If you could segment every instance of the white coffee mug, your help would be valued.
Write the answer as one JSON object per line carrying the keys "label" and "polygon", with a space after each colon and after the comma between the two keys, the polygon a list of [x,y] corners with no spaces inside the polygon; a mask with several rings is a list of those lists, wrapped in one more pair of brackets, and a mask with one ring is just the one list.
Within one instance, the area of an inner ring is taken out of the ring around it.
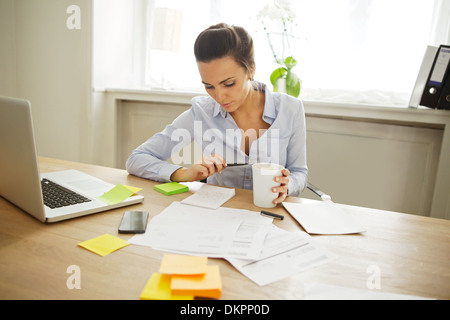
{"label": "white coffee mug", "polygon": [[252,165],[253,185],[253,197],[254,205],[264,208],[272,208],[276,206],[273,202],[278,196],[280,194],[272,192],[272,188],[275,187],[280,186],[280,183],[275,182],[274,178],[278,176],[282,176],[281,171],[285,168],[282,166],[277,164],[269,163],[257,163]]}

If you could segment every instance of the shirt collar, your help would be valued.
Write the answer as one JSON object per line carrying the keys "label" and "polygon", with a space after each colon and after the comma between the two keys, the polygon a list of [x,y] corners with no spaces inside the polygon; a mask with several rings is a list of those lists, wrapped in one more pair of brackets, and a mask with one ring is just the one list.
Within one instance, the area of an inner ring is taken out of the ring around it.
{"label": "shirt collar", "polygon": [[[269,123],[269,124],[273,123],[274,119],[276,118],[276,114],[277,114],[275,106],[272,92],[269,90],[265,84],[260,84],[263,86],[262,87],[261,91],[265,92],[265,103],[263,115],[263,120]],[[214,101],[215,102],[214,107],[213,113],[213,117],[220,115],[225,118],[229,115],[228,114],[220,105],[220,104]]]}
{"label": "shirt collar", "polygon": [[[272,124],[277,114],[277,110],[276,110],[274,101],[273,94],[267,87],[268,86],[264,85],[265,93],[265,103],[263,115],[263,120],[269,123]],[[267,118],[273,119],[269,122]]]}
{"label": "shirt collar", "polygon": [[215,117],[219,115],[219,114],[224,118],[226,118],[228,114],[220,105],[219,103],[215,102],[214,107],[213,113],[213,117]]}

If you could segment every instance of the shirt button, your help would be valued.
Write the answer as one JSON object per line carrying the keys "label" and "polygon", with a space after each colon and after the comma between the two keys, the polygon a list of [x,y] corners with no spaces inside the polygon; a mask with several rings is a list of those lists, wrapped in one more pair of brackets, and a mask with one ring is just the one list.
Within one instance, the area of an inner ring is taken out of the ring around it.
{"label": "shirt button", "polygon": [[247,181],[248,180],[251,178],[248,176],[245,177]]}

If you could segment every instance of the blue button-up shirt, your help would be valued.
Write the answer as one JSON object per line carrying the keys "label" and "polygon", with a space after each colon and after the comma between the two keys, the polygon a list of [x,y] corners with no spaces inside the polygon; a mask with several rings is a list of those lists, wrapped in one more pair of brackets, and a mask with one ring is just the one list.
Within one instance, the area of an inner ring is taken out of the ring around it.
{"label": "blue button-up shirt", "polygon": [[[252,163],[261,162],[269,162],[279,164],[290,170],[288,189],[288,195],[297,196],[306,187],[308,170],[306,163],[306,133],[304,109],[301,100],[282,93],[273,93],[265,87],[265,102],[263,120],[271,126],[265,131],[261,131],[259,135],[253,131],[243,132],[236,124],[232,116],[225,111],[214,99],[208,96],[200,96],[192,99],[192,107],[184,112],[161,132],[156,134],[132,152],[126,164],[128,172],[137,176],[161,182],[168,182],[173,172],[183,166],[189,166],[202,157],[214,154],[219,154],[225,158],[228,164],[233,163],[244,163],[249,165],[228,168],[208,178],[208,183],[246,189],[252,189]],[[257,138],[250,147],[248,156],[241,148],[242,135]],[[180,150],[194,141],[198,145],[198,150],[202,150],[202,154],[190,154],[189,149]],[[170,158],[172,163],[166,161]]]}

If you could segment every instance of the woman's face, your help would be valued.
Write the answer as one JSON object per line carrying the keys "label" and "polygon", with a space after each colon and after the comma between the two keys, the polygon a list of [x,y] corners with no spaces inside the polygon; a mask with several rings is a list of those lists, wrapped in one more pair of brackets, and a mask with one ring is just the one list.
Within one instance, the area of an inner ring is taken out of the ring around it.
{"label": "woman's face", "polygon": [[198,67],[202,81],[208,94],[218,103],[219,103],[226,112],[232,112],[237,110],[245,101],[251,88],[251,81],[248,81],[251,77],[242,66],[237,63],[232,57],[227,56],[222,58],[216,59],[206,63],[204,62],[198,62]]}

